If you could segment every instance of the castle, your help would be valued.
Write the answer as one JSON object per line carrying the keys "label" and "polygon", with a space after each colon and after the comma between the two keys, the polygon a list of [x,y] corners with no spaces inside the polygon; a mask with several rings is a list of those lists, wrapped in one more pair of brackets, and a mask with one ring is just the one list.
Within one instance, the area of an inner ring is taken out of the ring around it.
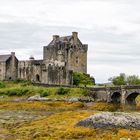
{"label": "castle", "polygon": [[78,33],[73,31],[72,35],[68,36],[61,37],[57,35],[53,35],[53,39],[52,40],[48,45],[43,47],[43,60],[36,60],[32,57],[28,58],[30,59],[26,61],[19,61],[16,57],[14,52],[8,55],[0,55],[0,79],[1,81],[6,80],[14,80],[18,79],[29,80],[33,82],[34,83],[40,83],[54,85],[68,85],[72,84],[73,80],[73,72],[76,72],[87,73],[87,55],[88,45],[86,44],[82,44],[78,37]]}

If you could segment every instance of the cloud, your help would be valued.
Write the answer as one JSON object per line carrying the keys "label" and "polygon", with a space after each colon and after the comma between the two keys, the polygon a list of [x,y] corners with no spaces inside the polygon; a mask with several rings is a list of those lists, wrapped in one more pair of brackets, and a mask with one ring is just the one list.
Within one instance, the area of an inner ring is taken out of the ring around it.
{"label": "cloud", "polygon": [[5,0],[0,0],[1,5],[0,6],[0,53],[10,53],[11,51],[15,51],[19,59],[28,59],[30,55],[34,55],[35,59],[42,59],[43,50],[42,47],[50,42],[53,34],[58,34],[63,36],[71,34],[72,31],[79,31],[79,37],[83,43],[87,43],[89,45],[88,58],[88,71],[91,75],[95,76],[97,82],[107,82],[108,77],[124,72],[130,74],[135,74],[140,75],[139,68],[140,70],[140,46],[140,25],[140,8],[139,10],[140,1],[138,0],[133,1],[131,0],[74,0],[69,1],[63,0],[22,0],[11,0],[13,1]]}

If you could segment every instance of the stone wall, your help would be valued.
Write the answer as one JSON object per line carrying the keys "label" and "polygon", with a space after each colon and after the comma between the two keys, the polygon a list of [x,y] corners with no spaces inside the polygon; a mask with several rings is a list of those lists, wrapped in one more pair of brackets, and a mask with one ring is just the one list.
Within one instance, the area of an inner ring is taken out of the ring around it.
{"label": "stone wall", "polygon": [[1,82],[3,80],[5,80],[6,70],[6,66],[5,62],[1,62],[0,65],[0,78]]}
{"label": "stone wall", "polygon": [[72,84],[72,72],[67,70],[65,66],[63,65],[60,66],[57,64],[46,61],[40,60],[34,60],[30,61],[20,61],[19,64],[19,70],[18,78],[25,80],[29,80],[35,83],[41,83],[55,85],[67,85]]}
{"label": "stone wall", "polygon": [[13,52],[11,52],[11,56],[6,62],[6,80],[16,80],[18,77],[18,60],[15,56],[15,53]]}
{"label": "stone wall", "polygon": [[73,72],[78,72],[87,73],[87,46],[80,45],[78,46],[70,46],[72,47],[69,51],[68,61],[69,69],[75,71]]}

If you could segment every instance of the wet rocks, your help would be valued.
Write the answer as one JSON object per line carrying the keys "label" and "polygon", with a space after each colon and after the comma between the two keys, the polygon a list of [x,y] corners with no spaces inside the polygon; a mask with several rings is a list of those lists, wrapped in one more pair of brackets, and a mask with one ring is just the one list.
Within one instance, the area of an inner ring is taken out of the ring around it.
{"label": "wet rocks", "polygon": [[43,97],[42,98],[39,94],[37,95],[32,96],[27,99],[29,101],[48,101],[50,99]]}
{"label": "wet rocks", "polygon": [[139,129],[140,129],[140,113],[130,113],[114,112],[105,112],[103,113],[99,113],[95,115],[91,116],[88,118],[84,120],[81,120],[78,124],[77,122],[76,126],[81,126],[93,128],[107,128],[105,129],[114,128],[124,128],[128,129],[126,128],[134,129],[132,128]]}

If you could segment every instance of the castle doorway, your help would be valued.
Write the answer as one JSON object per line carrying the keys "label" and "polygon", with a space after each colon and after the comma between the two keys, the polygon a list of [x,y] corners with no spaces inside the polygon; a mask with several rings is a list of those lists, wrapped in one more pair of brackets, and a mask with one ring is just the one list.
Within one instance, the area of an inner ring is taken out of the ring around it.
{"label": "castle doorway", "polygon": [[36,77],[36,81],[39,82],[40,82],[40,77],[37,73]]}

